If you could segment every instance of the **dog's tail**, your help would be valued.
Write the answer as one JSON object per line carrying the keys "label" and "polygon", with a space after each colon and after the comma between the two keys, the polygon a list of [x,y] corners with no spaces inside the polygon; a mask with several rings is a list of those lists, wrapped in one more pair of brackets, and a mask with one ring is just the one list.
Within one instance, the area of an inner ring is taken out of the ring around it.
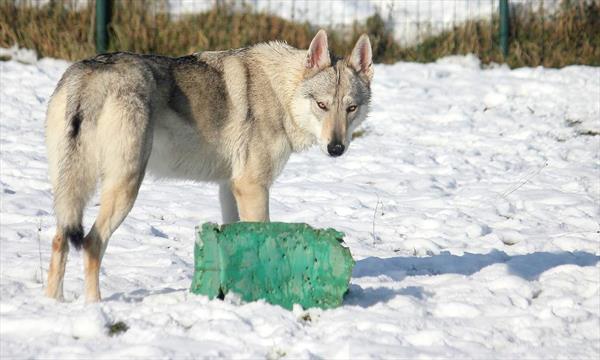
{"label": "dog's tail", "polygon": [[93,137],[85,134],[86,127],[91,127],[86,121],[80,99],[80,76],[75,69],[68,69],[59,83],[49,103],[47,115],[46,130],[46,140],[48,155],[49,172],[54,194],[54,206],[57,223],[57,233],[69,241],[77,250],[82,247],[84,240],[82,222],[83,212],[86,204],[95,189],[96,181],[96,161],[89,149],[94,146]]}

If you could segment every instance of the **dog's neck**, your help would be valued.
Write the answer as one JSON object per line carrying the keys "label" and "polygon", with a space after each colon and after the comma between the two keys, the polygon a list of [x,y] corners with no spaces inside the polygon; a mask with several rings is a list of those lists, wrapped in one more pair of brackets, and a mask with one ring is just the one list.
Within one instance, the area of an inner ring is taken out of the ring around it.
{"label": "dog's neck", "polygon": [[291,106],[292,102],[305,75],[306,70],[305,66],[306,50],[299,50],[280,42],[272,42],[256,45],[253,50],[258,54],[255,58],[264,70],[268,77],[271,85],[280,103],[285,110],[286,116],[281,120],[287,138],[293,151],[297,152],[305,150],[315,144],[317,140],[315,136],[298,126],[292,115]]}

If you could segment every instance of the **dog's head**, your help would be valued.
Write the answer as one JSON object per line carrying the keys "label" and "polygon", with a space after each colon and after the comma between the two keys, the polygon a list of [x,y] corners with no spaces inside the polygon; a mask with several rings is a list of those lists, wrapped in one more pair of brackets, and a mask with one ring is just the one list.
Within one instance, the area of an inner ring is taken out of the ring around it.
{"label": "dog's head", "polygon": [[359,38],[350,55],[342,60],[330,55],[328,48],[327,36],[324,30],[320,30],[313,39],[306,55],[304,77],[293,102],[292,109],[296,123],[315,136],[321,149],[327,154],[334,157],[342,155],[348,147],[351,140],[353,131],[367,116],[370,98],[370,84],[373,78],[372,51],[368,36],[364,34]]}

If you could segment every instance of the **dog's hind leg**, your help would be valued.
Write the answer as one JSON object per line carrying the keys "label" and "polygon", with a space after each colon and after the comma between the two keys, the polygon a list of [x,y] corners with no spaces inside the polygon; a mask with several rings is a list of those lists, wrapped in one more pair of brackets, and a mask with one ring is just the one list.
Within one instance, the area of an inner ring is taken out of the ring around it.
{"label": "dog's hind leg", "polygon": [[101,203],[99,213],[97,219],[84,240],[85,293],[86,302],[100,301],[99,274],[101,262],[108,243],[109,238],[122,222],[130,211],[135,201],[142,178],[137,174],[126,175],[119,179],[111,179],[103,182],[100,199]]}
{"label": "dog's hind leg", "polygon": [[68,252],[68,242],[60,231],[57,231],[52,242],[52,250],[50,263],[48,273],[48,283],[45,291],[47,296],[59,300],[63,300],[63,282],[67,258]]}
{"label": "dog's hind leg", "polygon": [[51,99],[48,109],[46,139],[48,154],[48,163],[54,198],[54,207],[57,224],[56,234],[53,239],[47,286],[45,292],[48,297],[59,299],[63,299],[63,281],[70,241],[73,246],[77,248],[81,247],[83,240],[82,218],[85,206],[95,188],[96,182],[96,164],[94,159],[87,150],[86,142],[79,131],[82,119],[80,112],[67,112],[67,91],[63,89],[56,92]]}
{"label": "dog's hind leg", "polygon": [[98,123],[98,136],[103,138],[99,151],[102,155],[100,162],[100,170],[102,174],[102,181],[100,199],[100,210],[95,222],[84,240],[85,294],[86,302],[100,301],[99,274],[101,262],[110,237],[129,213],[134,203],[144,176],[146,166],[151,149],[151,132],[149,109],[139,105],[144,103],[130,100],[122,103],[115,99],[108,99]]}
{"label": "dog's hind leg", "polygon": [[222,217],[222,222],[225,224],[233,223],[240,220],[237,206],[236,201],[231,189],[231,184],[228,182],[224,183],[221,183],[219,187],[219,197],[221,209]]}

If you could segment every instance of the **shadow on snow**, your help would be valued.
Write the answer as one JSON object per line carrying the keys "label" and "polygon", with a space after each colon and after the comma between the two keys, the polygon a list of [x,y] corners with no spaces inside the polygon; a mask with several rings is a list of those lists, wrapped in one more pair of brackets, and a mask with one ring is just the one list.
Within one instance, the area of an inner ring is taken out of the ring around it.
{"label": "shadow on snow", "polygon": [[[511,256],[502,251],[494,250],[486,254],[479,254],[465,253],[461,255],[453,255],[448,252],[443,252],[437,255],[426,257],[398,257],[386,258],[370,257],[357,261],[353,271],[353,278],[386,276],[395,281],[400,281],[408,276],[454,274],[471,275],[488,266],[499,263],[506,264],[510,273],[529,281],[537,280],[540,275],[550,269],[563,265],[593,266],[600,261],[600,256],[585,252],[561,252],[557,253],[543,252],[536,252],[528,254]],[[418,299],[423,299],[427,294],[422,287],[408,287],[400,289],[392,289],[383,287],[375,288],[365,288],[352,284],[349,292],[344,302],[347,305],[358,305],[364,307],[368,307],[381,302],[384,303],[398,295],[411,296]]]}
{"label": "shadow on snow", "polygon": [[189,291],[189,288],[175,289],[169,287],[158,290],[138,289],[127,293],[121,292],[115,293],[108,297],[103,300],[106,301],[120,301],[134,303],[141,302],[147,297],[152,295],[167,294],[176,292]]}
{"label": "shadow on snow", "polygon": [[[443,252],[437,255],[425,257],[396,257],[386,258],[370,257],[357,261],[353,270],[353,278],[386,276],[395,281],[402,281],[406,276],[437,275],[450,274],[471,275],[490,265],[501,263],[506,264],[510,273],[529,281],[537,280],[539,275],[550,269],[563,265],[594,266],[600,261],[600,256],[585,252],[562,252],[558,253],[538,252],[522,255],[515,255],[511,256],[502,251],[494,250],[486,254],[479,254],[465,253],[461,255],[453,255],[448,252]],[[394,289],[383,287],[371,287],[365,288],[351,283],[349,291],[344,300],[344,305],[357,305],[363,307],[369,307],[379,303],[385,303],[397,296],[408,296],[421,301],[431,295],[423,287],[415,286],[410,286],[399,289]],[[111,301],[139,302],[149,295],[165,294],[174,292],[187,291],[188,289],[180,289],[166,288],[157,290],[138,289],[128,293],[115,293],[104,300]]]}

